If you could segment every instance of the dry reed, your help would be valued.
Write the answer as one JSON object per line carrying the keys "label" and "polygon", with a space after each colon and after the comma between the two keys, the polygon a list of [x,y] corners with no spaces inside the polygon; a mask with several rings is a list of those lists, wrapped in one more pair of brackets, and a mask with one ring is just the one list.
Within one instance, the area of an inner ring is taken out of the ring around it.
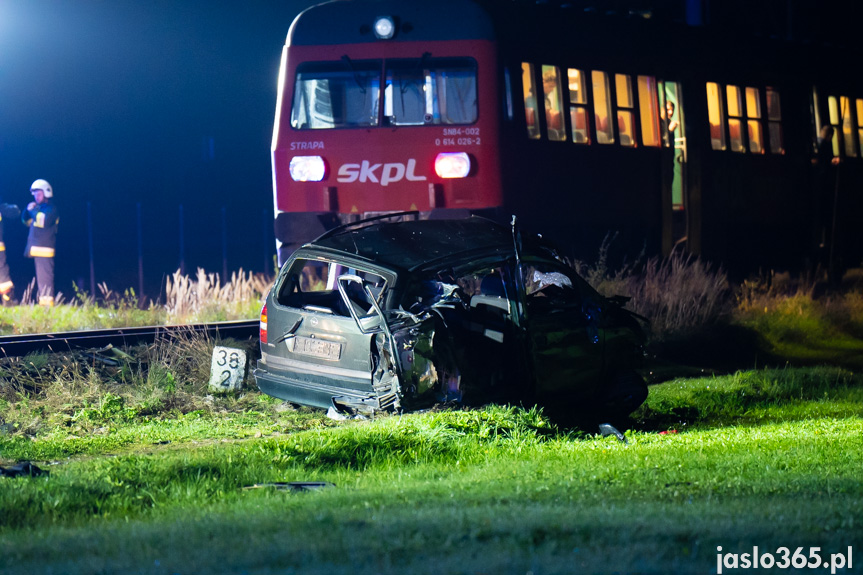
{"label": "dry reed", "polygon": [[657,341],[692,332],[715,322],[729,310],[730,292],[726,273],[720,268],[714,269],[712,265],[698,258],[680,251],[674,251],[666,258],[653,257],[642,263],[643,255],[632,262],[625,261],[618,269],[612,269],[608,262],[608,251],[613,237],[603,242],[596,262],[591,266],[579,261],[569,261],[570,265],[596,289],[605,296],[621,295],[631,298],[626,307],[650,320],[650,338]]}
{"label": "dry reed", "polygon": [[271,281],[262,274],[245,273],[242,269],[232,274],[230,280],[223,285],[218,275],[199,268],[194,279],[177,271],[166,282],[166,300],[165,307],[169,320],[181,323],[209,319],[237,319],[254,317],[259,310],[264,296],[268,291]]}

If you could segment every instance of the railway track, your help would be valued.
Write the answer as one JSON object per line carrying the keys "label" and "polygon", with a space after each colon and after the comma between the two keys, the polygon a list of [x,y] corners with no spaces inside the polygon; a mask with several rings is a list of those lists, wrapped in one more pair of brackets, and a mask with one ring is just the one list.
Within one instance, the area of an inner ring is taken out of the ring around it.
{"label": "railway track", "polygon": [[152,343],[156,338],[189,333],[204,334],[217,339],[233,338],[239,340],[257,338],[259,334],[259,319],[170,326],[127,327],[121,328],[53,333],[0,336],[0,357],[18,357],[37,352],[62,352],[74,349],[102,348],[108,346],[121,347],[141,344]]}

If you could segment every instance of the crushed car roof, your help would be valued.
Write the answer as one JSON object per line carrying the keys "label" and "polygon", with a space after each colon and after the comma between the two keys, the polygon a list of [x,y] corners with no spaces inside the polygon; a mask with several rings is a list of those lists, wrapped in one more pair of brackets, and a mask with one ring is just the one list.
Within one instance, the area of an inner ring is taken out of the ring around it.
{"label": "crushed car roof", "polygon": [[357,255],[373,261],[412,270],[432,263],[439,259],[484,252],[503,251],[512,252],[513,242],[510,228],[481,217],[472,217],[467,219],[449,220],[422,220],[395,222],[373,222],[354,229],[348,226],[334,230],[313,241],[310,245]]}

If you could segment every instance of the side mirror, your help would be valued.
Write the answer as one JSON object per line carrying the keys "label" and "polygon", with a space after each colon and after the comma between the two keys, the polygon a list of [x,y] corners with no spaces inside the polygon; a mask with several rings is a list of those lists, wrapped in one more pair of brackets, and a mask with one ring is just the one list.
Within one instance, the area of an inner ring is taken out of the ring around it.
{"label": "side mirror", "polygon": [[[344,303],[361,332],[361,333],[366,334],[381,330],[384,320],[383,315],[368,286],[359,276],[351,274],[344,274],[338,277],[337,284],[339,293]],[[358,303],[354,302],[348,294],[347,289],[350,284],[358,284],[367,302],[368,306],[376,311],[375,315],[366,316],[366,312]]]}

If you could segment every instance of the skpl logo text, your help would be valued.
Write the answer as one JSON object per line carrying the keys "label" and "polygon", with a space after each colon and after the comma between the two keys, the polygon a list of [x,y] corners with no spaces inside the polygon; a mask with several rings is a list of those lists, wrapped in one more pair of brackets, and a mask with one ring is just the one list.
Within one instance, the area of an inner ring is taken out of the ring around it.
{"label": "skpl logo text", "polygon": [[339,168],[337,180],[342,183],[351,183],[355,182],[366,183],[378,183],[384,187],[392,183],[405,179],[409,181],[426,181],[427,177],[416,174],[416,159],[409,159],[406,165],[401,163],[372,163],[364,160],[361,164],[344,164]]}

